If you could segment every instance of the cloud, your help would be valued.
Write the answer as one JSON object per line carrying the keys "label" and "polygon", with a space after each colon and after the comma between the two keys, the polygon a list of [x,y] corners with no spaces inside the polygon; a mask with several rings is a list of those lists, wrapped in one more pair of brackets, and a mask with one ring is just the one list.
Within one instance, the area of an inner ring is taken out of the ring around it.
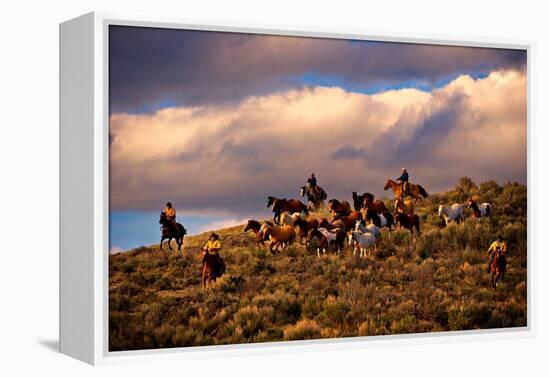
{"label": "cloud", "polygon": [[519,50],[345,40],[183,30],[120,26],[110,26],[110,84],[111,112],[147,112],[164,104],[189,106],[228,102],[234,103],[252,95],[262,96],[289,89],[310,80],[337,81],[339,85],[355,91],[370,87],[381,87],[414,81],[430,85],[465,72],[487,73],[493,70],[507,68],[525,68],[526,52]]}
{"label": "cloud", "polygon": [[308,173],[315,172],[330,197],[349,198],[351,191],[372,191],[378,196],[385,194],[382,188],[386,179],[397,177],[401,166],[408,166],[413,181],[420,183],[432,192],[451,187],[460,176],[467,175],[478,181],[492,179],[526,181],[526,74],[521,70],[498,70],[479,80],[463,74],[442,88],[427,92],[414,89],[393,90],[373,95],[350,92],[338,87],[305,87],[259,96],[248,97],[235,104],[179,107],[165,109],[149,114],[113,114],[110,119],[111,141],[110,200],[113,209],[156,210],[169,200],[188,213],[219,213],[239,219],[266,210],[264,201],[267,195],[297,197]]}

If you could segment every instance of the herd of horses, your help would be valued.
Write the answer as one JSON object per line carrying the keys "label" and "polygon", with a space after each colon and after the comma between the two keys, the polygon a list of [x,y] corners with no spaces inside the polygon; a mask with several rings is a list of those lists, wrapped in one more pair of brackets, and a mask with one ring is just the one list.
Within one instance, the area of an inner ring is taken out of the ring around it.
{"label": "herd of horses", "polygon": [[[257,248],[268,250],[274,255],[281,252],[296,242],[307,247],[313,245],[319,258],[332,248],[339,257],[347,244],[352,247],[354,256],[359,252],[359,257],[369,257],[376,248],[381,236],[381,230],[385,228],[389,231],[396,228],[405,228],[413,234],[420,234],[420,218],[415,212],[415,203],[429,195],[421,185],[409,184],[405,193],[401,184],[388,179],[384,189],[391,189],[394,194],[392,208],[388,208],[384,201],[375,199],[374,195],[368,192],[361,194],[352,191],[352,204],[345,200],[329,199],[326,205],[330,215],[326,217],[313,216],[311,212],[317,212],[325,208],[326,192],[320,187],[301,186],[300,195],[308,200],[307,205],[298,199],[279,198],[272,196],[267,196],[267,206],[273,213],[273,219],[261,222],[253,219],[249,220],[243,229],[245,233],[250,231],[254,233]],[[438,214],[444,226],[452,222],[459,224],[465,219],[465,209],[471,209],[477,219],[493,216],[493,206],[489,203],[478,204],[472,197],[466,204],[456,203],[449,205],[439,205]],[[204,288],[209,281],[214,281],[225,272],[225,263],[218,257],[213,257],[204,251],[202,272]],[[168,239],[169,249],[171,238],[175,239],[180,250],[186,231],[180,223],[177,230],[167,222],[166,218],[161,213],[162,234],[160,249],[164,240]],[[499,278],[503,278],[502,258],[491,267],[493,287]]]}

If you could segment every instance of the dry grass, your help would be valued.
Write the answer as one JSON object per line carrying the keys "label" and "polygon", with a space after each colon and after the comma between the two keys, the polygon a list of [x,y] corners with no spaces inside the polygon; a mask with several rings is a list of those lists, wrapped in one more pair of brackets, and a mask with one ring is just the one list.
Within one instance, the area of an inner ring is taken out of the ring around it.
{"label": "dry grass", "polygon": [[[314,252],[296,244],[278,256],[257,250],[251,234],[244,234],[241,226],[220,230],[228,273],[208,291],[200,289],[200,247],[206,240],[208,233],[185,239],[184,253],[160,251],[157,246],[140,248],[110,257],[109,334],[110,350],[121,350],[308,339],[324,337],[342,337],[455,330],[526,326],[527,310],[526,231],[526,187],[512,183],[501,187],[492,182],[483,183],[478,187],[462,179],[456,191],[431,196],[420,205],[417,212],[421,218],[422,235],[413,237],[406,231],[384,232],[377,252],[369,259],[353,258],[349,246],[341,257],[331,254],[318,259]],[[495,205],[495,217],[479,222],[469,218],[464,224],[440,228],[440,221],[435,215],[439,204],[465,200],[471,193]],[[504,284],[493,290],[490,284],[490,276],[485,271],[485,250],[499,231],[509,243],[508,271]]]}

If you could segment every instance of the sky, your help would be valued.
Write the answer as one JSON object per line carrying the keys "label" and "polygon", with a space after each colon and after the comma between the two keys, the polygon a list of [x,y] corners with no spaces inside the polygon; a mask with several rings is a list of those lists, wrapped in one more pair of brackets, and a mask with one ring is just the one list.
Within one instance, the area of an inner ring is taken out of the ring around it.
{"label": "sky", "polygon": [[110,170],[111,250],[121,250],[159,242],[158,216],[167,200],[175,204],[179,218],[192,234],[222,228],[252,218],[264,218],[270,215],[266,205],[266,196],[299,198],[299,188],[313,171],[330,197],[350,200],[352,191],[370,191],[380,198],[389,194],[382,189],[387,179],[399,177],[401,167],[407,167],[412,182],[421,183],[430,193],[452,188],[460,176],[468,176],[478,182],[494,179],[498,182],[516,181],[526,183],[527,84],[525,51],[515,50],[245,34],[117,26],[111,26],[109,47],[110,109]]}

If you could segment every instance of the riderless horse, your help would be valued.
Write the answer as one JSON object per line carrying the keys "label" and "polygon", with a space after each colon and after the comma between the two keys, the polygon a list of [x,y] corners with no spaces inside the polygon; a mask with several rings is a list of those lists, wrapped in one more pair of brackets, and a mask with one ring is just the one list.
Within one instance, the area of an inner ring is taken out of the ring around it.
{"label": "riderless horse", "polygon": [[300,200],[292,199],[282,199],[276,198],[272,196],[268,196],[267,201],[267,208],[271,208],[274,214],[273,219],[276,224],[280,224],[280,217],[283,212],[295,213],[295,212],[308,214],[308,210],[305,204],[303,204]]}
{"label": "riderless horse", "polygon": [[488,217],[492,216],[493,212],[493,209],[491,204],[486,202],[478,205],[474,199],[470,198],[468,202],[468,204],[467,208],[472,209],[474,213],[474,216],[478,219],[480,219],[484,217]]}
{"label": "riderless horse", "polygon": [[459,225],[464,219],[464,204],[455,203],[450,206],[440,205],[438,211],[438,217],[445,219],[445,225],[447,225],[454,220]]}

